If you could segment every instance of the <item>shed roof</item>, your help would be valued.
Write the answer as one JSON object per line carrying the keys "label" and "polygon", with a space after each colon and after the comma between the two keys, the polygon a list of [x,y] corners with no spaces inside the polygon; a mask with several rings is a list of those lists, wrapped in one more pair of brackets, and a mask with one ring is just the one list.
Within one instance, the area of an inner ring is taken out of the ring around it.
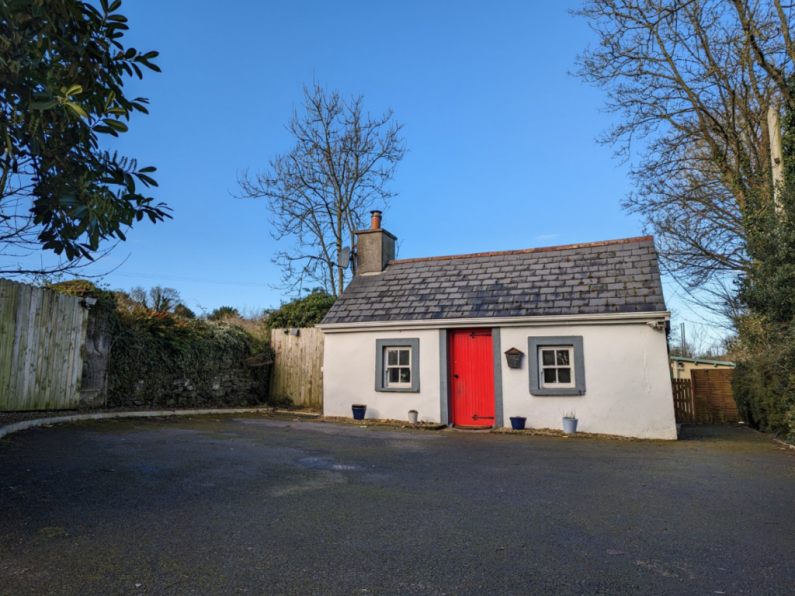
{"label": "shed roof", "polygon": [[390,261],[382,274],[356,275],[323,320],[323,325],[386,321],[447,319],[652,312],[665,311],[657,254],[652,236],[619,240],[524,250]]}
{"label": "shed roof", "polygon": [[706,364],[716,366],[722,366],[735,367],[737,363],[730,361],[709,359],[699,358],[692,358],[676,356],[669,356],[670,360],[676,362],[686,362],[696,364]]}

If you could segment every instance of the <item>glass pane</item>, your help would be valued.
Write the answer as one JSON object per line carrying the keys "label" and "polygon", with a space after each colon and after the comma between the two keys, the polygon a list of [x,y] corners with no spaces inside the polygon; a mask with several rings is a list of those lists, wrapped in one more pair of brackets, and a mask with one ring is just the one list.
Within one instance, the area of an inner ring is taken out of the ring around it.
{"label": "glass pane", "polygon": [[570,364],[569,359],[569,350],[557,350],[557,365],[562,365],[566,366]]}
{"label": "glass pane", "polygon": [[542,359],[543,365],[554,365],[554,350],[542,350]]}
{"label": "glass pane", "polygon": [[388,379],[389,383],[395,383],[399,382],[399,373],[400,369],[394,368],[388,370]]}
{"label": "glass pane", "polygon": [[409,350],[401,350],[399,353],[399,364],[402,366],[408,366],[409,364],[410,353]]}
{"label": "glass pane", "polygon": [[552,383],[552,384],[556,383],[556,369],[544,369],[544,384]]}
{"label": "glass pane", "polygon": [[388,359],[387,361],[388,365],[397,365],[398,363],[398,354],[396,350],[388,350]]}
{"label": "glass pane", "polygon": [[411,382],[410,373],[410,369],[406,368],[401,368],[400,371],[400,382],[403,383],[409,383]]}
{"label": "glass pane", "polygon": [[571,383],[571,368],[558,368],[558,379],[560,383]]}

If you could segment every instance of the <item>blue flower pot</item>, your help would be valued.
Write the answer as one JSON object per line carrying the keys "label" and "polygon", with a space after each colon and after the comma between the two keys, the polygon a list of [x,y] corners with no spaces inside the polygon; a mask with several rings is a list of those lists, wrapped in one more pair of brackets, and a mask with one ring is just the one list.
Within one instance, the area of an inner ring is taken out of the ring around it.
{"label": "blue flower pot", "polygon": [[576,433],[577,429],[578,419],[563,418],[563,432],[568,435]]}
{"label": "blue flower pot", "polygon": [[526,417],[510,417],[511,426],[513,430],[525,430]]}
{"label": "blue flower pot", "polygon": [[367,406],[365,405],[352,405],[353,420],[364,420]]}

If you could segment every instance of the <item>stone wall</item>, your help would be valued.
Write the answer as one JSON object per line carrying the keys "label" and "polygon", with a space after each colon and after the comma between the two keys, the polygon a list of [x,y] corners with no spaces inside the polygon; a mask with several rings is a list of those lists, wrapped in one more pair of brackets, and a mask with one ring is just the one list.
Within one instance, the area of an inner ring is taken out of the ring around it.
{"label": "stone wall", "polygon": [[147,387],[145,378],[140,380],[133,394],[108,405],[112,407],[146,407],[151,406],[175,408],[196,407],[209,407],[254,406],[264,402],[268,385],[267,374],[247,368],[230,369],[230,370],[214,378],[208,386],[198,387],[188,378],[178,378],[171,381],[170,387],[162,388]]}
{"label": "stone wall", "polygon": [[80,409],[93,409],[107,407],[166,407],[173,408],[251,406],[262,404],[267,400],[269,377],[272,361],[236,362],[226,359],[220,362],[218,375],[199,383],[192,379],[181,376],[170,379],[161,375],[148,377],[144,372],[132,391],[123,393],[110,386],[108,373],[111,351],[119,349],[120,344],[115,346],[109,331],[108,314],[97,310],[90,312],[85,343],[83,372],[80,396]]}
{"label": "stone wall", "polygon": [[83,369],[80,390],[80,407],[88,409],[105,406],[108,364],[111,346],[111,340],[108,330],[108,312],[93,310],[89,314],[83,358]]}

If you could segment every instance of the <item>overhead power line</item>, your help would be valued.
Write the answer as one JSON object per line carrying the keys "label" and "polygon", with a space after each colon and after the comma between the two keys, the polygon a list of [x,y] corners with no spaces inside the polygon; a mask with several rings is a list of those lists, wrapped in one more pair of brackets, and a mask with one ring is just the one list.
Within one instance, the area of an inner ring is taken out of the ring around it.
{"label": "overhead power line", "polygon": [[206,283],[220,285],[227,285],[251,287],[260,287],[271,288],[268,284],[253,282],[245,282],[222,280],[215,280],[178,276],[172,276],[155,274],[126,272],[115,272],[110,275],[117,276],[121,276],[148,279],[155,279],[173,281],[178,281],[198,283]]}

